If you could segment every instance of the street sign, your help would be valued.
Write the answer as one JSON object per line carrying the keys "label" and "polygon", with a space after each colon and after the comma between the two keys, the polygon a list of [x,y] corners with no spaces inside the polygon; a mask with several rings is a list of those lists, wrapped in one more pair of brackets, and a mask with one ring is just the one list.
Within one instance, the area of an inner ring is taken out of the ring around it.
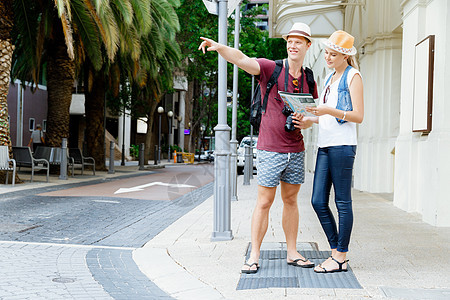
{"label": "street sign", "polygon": [[218,4],[217,0],[203,0],[203,2],[205,5],[207,9],[210,14],[218,15]]}
{"label": "street sign", "polygon": [[234,12],[236,8],[239,4],[242,1],[240,0],[228,0],[227,13],[227,17],[231,17],[229,16]]}
{"label": "street sign", "polygon": [[[203,0],[203,2],[205,5],[207,9],[210,14],[218,15],[218,0]],[[240,0],[229,0],[227,4],[227,17],[229,17],[233,12],[239,4],[242,1]]]}

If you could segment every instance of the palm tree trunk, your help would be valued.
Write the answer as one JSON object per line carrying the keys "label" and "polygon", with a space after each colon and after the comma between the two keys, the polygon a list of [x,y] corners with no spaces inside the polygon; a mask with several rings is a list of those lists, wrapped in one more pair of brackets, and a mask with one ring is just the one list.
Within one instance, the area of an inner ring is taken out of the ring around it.
{"label": "palm tree trunk", "polygon": [[46,142],[47,146],[57,147],[61,147],[62,138],[68,138],[69,132],[69,124],[70,116],[69,111],[72,98],[72,92],[75,76],[75,62],[69,58],[61,26],[54,25],[54,35],[48,48],[49,54],[47,73],[48,103],[47,123]]}
{"label": "palm tree trunk", "polygon": [[[14,45],[12,44],[11,35],[14,17],[13,12],[13,0],[2,0],[0,3],[0,75],[0,145],[5,145],[9,146],[10,152],[10,157],[12,158],[10,131],[8,119],[9,114],[8,113],[7,98],[9,91],[10,84],[11,66],[12,58],[14,49]],[[6,172],[1,172],[0,178],[1,182],[4,182]],[[21,181],[17,173],[15,179],[16,183],[22,182]]]}
{"label": "palm tree trunk", "polygon": [[105,104],[105,94],[106,88],[105,79],[103,75],[104,71],[94,72],[92,67],[91,70],[86,72],[86,74],[95,74],[92,83],[92,87],[88,89],[88,76],[86,76],[85,85],[85,102],[86,124],[86,139],[88,155],[94,158],[96,162],[96,168],[99,170],[106,170],[105,159],[105,130],[104,126]]}
{"label": "palm tree trunk", "polygon": [[11,32],[13,25],[13,0],[2,0],[0,3],[0,73],[0,145],[6,145],[11,146],[10,133],[8,119],[7,97],[9,90],[10,82],[11,64],[14,47],[11,40]]}
{"label": "palm tree trunk", "polygon": [[3,40],[0,36],[0,145],[11,145],[9,125],[8,120],[8,116],[7,97],[9,90],[10,82],[11,60],[13,52],[14,46],[12,45],[10,40]]}
{"label": "palm tree trunk", "polygon": [[152,144],[153,137],[153,133],[154,113],[155,113],[158,102],[153,99],[148,100],[151,101],[150,111],[148,115],[147,126],[147,131],[145,141],[145,149],[146,149],[144,153],[144,162],[146,165],[152,156],[150,155],[155,151],[154,148],[155,148],[153,142]]}

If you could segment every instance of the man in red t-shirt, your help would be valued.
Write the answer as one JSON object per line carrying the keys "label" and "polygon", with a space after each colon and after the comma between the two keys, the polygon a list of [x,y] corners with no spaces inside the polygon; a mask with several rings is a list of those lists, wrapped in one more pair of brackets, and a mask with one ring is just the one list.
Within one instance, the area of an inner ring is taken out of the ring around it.
{"label": "man in red t-shirt", "polygon": [[[251,239],[252,244],[250,256],[241,270],[242,273],[257,273],[259,265],[260,248],[268,226],[269,210],[274,200],[277,187],[280,183],[283,206],[283,218],[282,222],[287,244],[287,263],[294,266],[310,268],[315,265],[302,256],[296,249],[299,219],[297,196],[301,185],[304,181],[304,146],[303,137],[299,129],[289,132],[285,130],[286,117],[282,112],[284,104],[278,95],[278,89],[272,88],[269,95],[266,111],[262,116],[257,144],[258,154],[258,193],[256,206],[252,216]],[[296,92],[309,93],[305,72],[302,66],[305,55],[311,44],[311,35],[309,26],[303,23],[295,23],[288,34],[282,36],[287,42],[287,50],[288,58],[284,60],[282,69],[276,86],[284,90],[286,65],[288,65],[288,92]],[[203,41],[199,47],[203,51],[217,51],[223,58],[249,73],[257,76],[261,87],[261,95],[265,95],[267,83],[275,68],[275,62],[267,59],[256,59],[250,58],[237,49],[226,46],[207,38],[201,37]],[[317,99],[317,86],[315,86],[313,98]]]}

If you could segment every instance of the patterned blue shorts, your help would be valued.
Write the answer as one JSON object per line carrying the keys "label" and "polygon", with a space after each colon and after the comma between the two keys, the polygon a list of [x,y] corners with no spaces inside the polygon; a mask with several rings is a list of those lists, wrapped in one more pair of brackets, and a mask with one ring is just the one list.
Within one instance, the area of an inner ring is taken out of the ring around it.
{"label": "patterned blue shorts", "polygon": [[305,175],[304,159],[305,155],[304,151],[296,153],[281,153],[262,150],[258,150],[257,155],[258,162],[257,167],[257,173],[258,185],[269,187],[277,187],[281,181],[291,184],[303,184]]}

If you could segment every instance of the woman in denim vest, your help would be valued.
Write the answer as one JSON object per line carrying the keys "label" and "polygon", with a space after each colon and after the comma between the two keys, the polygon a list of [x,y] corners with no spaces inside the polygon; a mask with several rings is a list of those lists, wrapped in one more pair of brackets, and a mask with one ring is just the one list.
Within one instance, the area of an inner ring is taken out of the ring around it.
{"label": "woman in denim vest", "polygon": [[[318,148],[313,187],[312,204],[328,240],[332,254],[328,259],[315,267],[314,271],[318,273],[347,272],[347,254],[353,222],[352,200],[351,196],[352,174],[357,142],[356,125],[362,122],[364,114],[363,93],[363,83],[354,58],[356,51],[353,36],[343,31],[336,31],[324,43],[326,47],[324,51],[326,63],[330,69],[334,69],[326,78],[324,87],[317,107],[306,109],[317,117],[305,117],[295,113],[294,118],[297,128],[306,129],[314,123],[319,125],[318,140]],[[337,225],[329,206],[330,189],[334,187],[336,205],[338,213],[338,223]]]}

